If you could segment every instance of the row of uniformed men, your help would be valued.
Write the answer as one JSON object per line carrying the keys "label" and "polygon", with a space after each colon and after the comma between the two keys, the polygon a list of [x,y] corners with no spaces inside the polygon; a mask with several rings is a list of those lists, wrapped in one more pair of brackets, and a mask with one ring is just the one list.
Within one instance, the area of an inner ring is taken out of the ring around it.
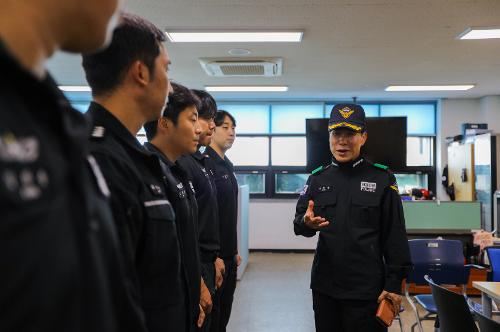
{"label": "row of uniformed men", "polygon": [[[239,262],[236,243],[237,186],[231,163],[224,155],[234,141],[236,123],[230,113],[217,111],[214,99],[204,91],[192,91],[182,86],[170,84],[167,73],[170,60],[164,45],[164,33],[151,23],[135,15],[123,14],[117,29],[111,26],[119,4],[118,0],[68,0],[62,3],[49,0],[28,0],[22,3],[8,0],[0,3],[0,120],[0,276],[0,331],[138,331],[225,331],[229,318],[236,281],[236,269]],[[42,66],[48,56],[57,48],[84,53],[83,66],[94,100],[85,117],[73,109]],[[149,141],[142,147],[135,136],[144,125]],[[106,31],[114,31],[108,46],[95,53],[106,41]]]}

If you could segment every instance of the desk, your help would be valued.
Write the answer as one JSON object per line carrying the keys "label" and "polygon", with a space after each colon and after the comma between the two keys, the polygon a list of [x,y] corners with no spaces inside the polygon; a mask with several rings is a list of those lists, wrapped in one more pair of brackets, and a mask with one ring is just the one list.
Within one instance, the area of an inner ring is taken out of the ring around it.
{"label": "desk", "polygon": [[474,281],[473,286],[481,291],[482,300],[483,314],[486,316],[491,318],[492,310],[492,300],[494,299],[500,302],[500,282],[484,282]]}

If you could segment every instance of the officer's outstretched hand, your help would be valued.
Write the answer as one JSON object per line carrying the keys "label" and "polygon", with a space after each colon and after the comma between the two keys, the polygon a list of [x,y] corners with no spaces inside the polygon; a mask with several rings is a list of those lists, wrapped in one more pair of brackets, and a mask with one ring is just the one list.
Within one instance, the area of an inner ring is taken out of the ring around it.
{"label": "officer's outstretched hand", "polygon": [[308,227],[315,230],[318,230],[325,227],[329,225],[329,221],[322,217],[314,215],[314,202],[311,200],[309,200],[308,208],[304,216],[304,224]]}

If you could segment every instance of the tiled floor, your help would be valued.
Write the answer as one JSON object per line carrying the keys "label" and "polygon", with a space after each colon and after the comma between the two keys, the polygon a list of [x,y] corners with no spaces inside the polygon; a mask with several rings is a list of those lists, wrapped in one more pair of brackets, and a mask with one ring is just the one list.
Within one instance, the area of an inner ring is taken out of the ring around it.
{"label": "tiled floor", "polygon": [[[228,328],[228,332],[314,332],[314,326],[311,293],[309,288],[311,261],[312,263],[313,254],[251,253],[250,262],[242,281],[238,283],[233,308],[233,312]],[[413,313],[407,302],[403,305],[408,309],[402,314],[405,331],[411,331],[410,326],[415,320]],[[428,321],[424,323],[424,331],[433,331],[433,322]],[[393,332],[400,331],[396,321],[389,331]]]}

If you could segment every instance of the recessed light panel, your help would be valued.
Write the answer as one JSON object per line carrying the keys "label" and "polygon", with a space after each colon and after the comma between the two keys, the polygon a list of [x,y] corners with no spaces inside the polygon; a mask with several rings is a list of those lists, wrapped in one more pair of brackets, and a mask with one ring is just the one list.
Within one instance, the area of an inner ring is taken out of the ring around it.
{"label": "recessed light panel", "polygon": [[271,42],[301,42],[302,38],[303,32],[297,32],[286,31],[282,32],[165,32],[170,42],[195,42],[199,43],[214,42]]}
{"label": "recessed light panel", "polygon": [[284,92],[288,91],[288,86],[206,86],[205,89],[210,92]]}
{"label": "recessed light panel", "polygon": [[395,92],[408,92],[429,91],[463,91],[471,89],[475,86],[473,85],[433,85],[425,86],[422,85],[418,86],[388,86],[384,91]]}

